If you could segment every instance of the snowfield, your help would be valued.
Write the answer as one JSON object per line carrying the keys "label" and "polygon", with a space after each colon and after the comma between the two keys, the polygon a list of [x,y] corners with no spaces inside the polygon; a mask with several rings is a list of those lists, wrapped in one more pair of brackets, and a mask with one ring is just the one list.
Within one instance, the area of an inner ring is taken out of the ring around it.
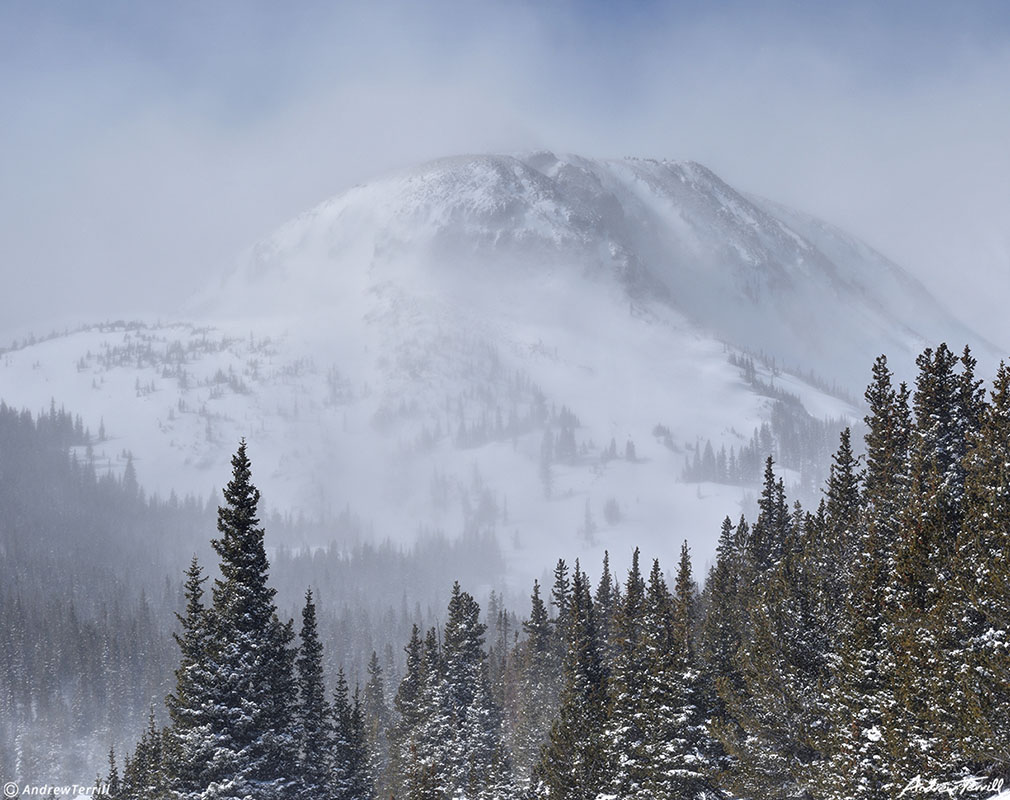
{"label": "snowfield", "polygon": [[712,559],[722,517],[739,515],[753,491],[745,486],[681,480],[698,443],[739,450],[771,416],[774,399],[751,384],[729,358],[754,356],[759,381],[795,396],[811,416],[849,422],[863,416],[858,406],[824,389],[833,383],[859,398],[874,356],[885,351],[901,364],[922,347],[948,337],[956,349],[970,341],[983,359],[994,359],[993,349],[951,317],[908,274],[844,233],[765,201],[747,199],[698,164],[630,160],[604,161],[540,154],[449,158],[352,189],[294,220],[254,247],[233,271],[203,290],[179,320],[106,323],[9,348],[0,355],[0,400],[35,412],[62,405],[106,437],[92,448],[100,467],[121,471],[130,455],[148,492],[207,495],[225,480],[237,441],[245,436],[267,507],[322,519],[349,509],[368,521],[373,537],[407,541],[426,529],[458,534],[495,530],[520,585],[556,558],[581,556],[595,570],[606,548],[622,570],[635,544],[672,567],[682,539],[689,539],[699,571]]}

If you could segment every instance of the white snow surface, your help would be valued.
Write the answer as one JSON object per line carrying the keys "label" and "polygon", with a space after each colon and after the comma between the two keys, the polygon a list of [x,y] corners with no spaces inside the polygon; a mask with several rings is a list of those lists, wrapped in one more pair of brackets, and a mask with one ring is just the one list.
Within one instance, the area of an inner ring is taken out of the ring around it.
{"label": "white snow surface", "polygon": [[[102,463],[121,469],[124,451],[132,451],[141,484],[158,493],[206,493],[229,478],[229,459],[240,437],[247,437],[256,480],[269,507],[317,516],[349,508],[372,522],[376,537],[408,541],[421,529],[460,533],[465,513],[487,506],[513,571],[522,581],[564,556],[596,570],[606,547],[620,570],[635,545],[672,569],[682,540],[691,542],[698,571],[711,560],[722,517],[738,518],[745,493],[740,487],[681,483],[680,476],[695,440],[739,448],[769,414],[770,401],[749,389],[727,356],[741,347],[841,382],[858,396],[879,351],[903,360],[948,332],[972,335],[896,266],[832,228],[819,239],[783,210],[747,199],[698,164],[630,160],[602,161],[539,152],[524,156],[471,156],[446,159],[352,189],[288,223],[251,250],[234,271],[201,293],[182,321],[95,325],[0,354],[0,400],[36,411],[63,404],[95,432],[102,420],[109,438],[95,448]],[[459,429],[528,414],[540,391],[548,408],[566,407],[579,418],[577,459],[554,466],[551,498],[545,497],[539,466],[542,431],[460,442]],[[787,374],[775,378],[815,415],[857,419],[863,412]],[[636,461],[600,459],[612,437],[621,456],[633,440]],[[620,521],[605,522],[602,508],[612,498],[620,508]],[[672,449],[652,435],[657,423],[672,430]],[[596,531],[584,532],[587,503]]]}

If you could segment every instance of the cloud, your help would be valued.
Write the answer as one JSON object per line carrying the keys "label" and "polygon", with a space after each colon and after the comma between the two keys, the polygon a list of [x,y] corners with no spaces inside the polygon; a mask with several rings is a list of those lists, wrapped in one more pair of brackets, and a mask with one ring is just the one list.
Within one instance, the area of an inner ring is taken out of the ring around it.
{"label": "cloud", "polygon": [[130,4],[39,6],[10,4],[4,8],[0,87],[7,122],[1,130],[0,254],[7,291],[0,300],[0,332],[146,310],[169,315],[217,269],[274,226],[335,192],[388,170],[449,153],[550,148],[598,155],[688,158],[706,163],[739,188],[771,196],[849,228],[918,274],[962,315],[979,315],[984,333],[1010,343],[1010,324],[994,312],[1010,285],[1010,243],[1007,236],[1010,115],[1003,100],[1010,77],[1007,19],[998,4],[848,4],[836,10],[817,4],[637,4],[621,11],[605,3],[388,3],[373,4],[179,4],[166,9]]}

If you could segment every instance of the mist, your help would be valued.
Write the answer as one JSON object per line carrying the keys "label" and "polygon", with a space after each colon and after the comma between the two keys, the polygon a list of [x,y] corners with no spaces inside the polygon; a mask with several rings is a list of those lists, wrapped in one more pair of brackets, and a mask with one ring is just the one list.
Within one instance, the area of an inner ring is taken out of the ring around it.
{"label": "mist", "polygon": [[[919,730],[892,725],[879,764],[925,735],[933,708],[1010,709],[1003,687],[980,683],[966,700],[910,670],[867,700],[859,676],[838,671],[872,651],[898,653],[910,640],[947,646],[949,678],[990,645],[957,637],[969,612],[1006,623],[986,592],[1010,582],[981,522],[1007,513],[984,504],[1001,452],[980,447],[1000,398],[978,391],[1010,344],[1010,104],[1010,13],[1004,3],[603,2],[183,2],[159,6],[117,2],[0,3],[0,697],[0,773],[8,796],[133,765],[131,797],[151,797],[147,770],[193,796],[213,783],[252,797],[325,796],[351,773],[343,743],[315,789],[305,766],[247,791],[229,775],[181,775],[203,759],[230,767],[254,750],[226,752],[236,709],[204,701],[226,683],[261,725],[273,763],[289,766],[309,752],[307,696],[345,703],[314,737],[322,745],[362,707],[361,763],[364,797],[409,796],[415,752],[427,763],[498,776],[493,792],[443,784],[444,796],[516,797],[560,751],[581,652],[593,658],[595,717],[566,740],[610,742],[611,755],[580,762],[622,764],[620,717],[649,721],[652,743],[628,750],[684,756],[651,775],[695,773],[700,754],[718,754],[688,786],[640,789],[653,797],[716,796],[710,776],[735,797],[776,796],[857,770],[803,768],[769,789],[730,772],[754,753],[820,758],[795,732],[851,728],[862,754],[885,734],[848,724],[882,698],[923,697]],[[612,689],[646,684],[631,668],[665,652],[648,677],[662,691],[634,707]],[[879,404],[868,418],[861,394],[879,352],[894,358],[874,373]],[[733,735],[755,721],[771,747],[733,749]],[[197,754],[153,767],[160,735]],[[863,434],[875,425],[876,442],[892,437],[888,460],[863,458]],[[231,603],[256,596],[259,644],[236,633],[255,616]],[[892,601],[918,580],[934,609]],[[939,771],[962,779],[992,754]],[[310,598],[325,652],[309,647]],[[909,411],[895,379],[922,388]],[[988,718],[971,720],[973,732],[1008,729]],[[884,577],[899,562],[923,573]],[[940,663],[922,648],[909,663]],[[766,726],[753,709],[784,714]],[[185,727],[211,707],[221,716]],[[587,797],[619,785],[608,776]],[[466,698],[459,710],[436,698]]]}
{"label": "mist", "polygon": [[703,5],[648,3],[618,12],[595,4],[370,4],[368,9],[309,4],[283,11],[268,4],[187,4],[160,12],[123,3],[91,8],[10,4],[3,9],[0,91],[3,101],[0,249],[7,289],[0,300],[0,335],[12,335],[139,313],[177,316],[190,296],[230,269],[245,249],[287,219],[346,188],[398,168],[448,154],[549,149],[595,156],[637,156],[701,161],[735,186],[805,210],[853,232],[919,277],[931,290],[998,344],[1010,339],[998,302],[1010,288],[1010,241],[1007,234],[1010,118],[1004,98],[1010,71],[1006,11],[998,4],[847,4],[845,8],[815,9],[795,3]]}

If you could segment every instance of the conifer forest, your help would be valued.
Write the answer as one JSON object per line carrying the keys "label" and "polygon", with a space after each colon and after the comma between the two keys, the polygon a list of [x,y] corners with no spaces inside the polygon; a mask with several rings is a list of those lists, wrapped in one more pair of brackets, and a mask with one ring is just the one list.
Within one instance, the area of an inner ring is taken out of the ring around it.
{"label": "conifer forest", "polygon": [[226,0],[150,3],[121,0],[0,1],[0,800],[1010,800],[1010,0],[775,0],[588,2],[584,0]]}
{"label": "conifer forest", "polygon": [[[876,359],[867,391],[864,447],[843,430],[817,507],[790,503],[771,456],[766,459],[756,518],[723,521],[715,565],[696,575],[686,541],[671,571],[635,548],[627,575],[559,558],[550,585],[532,584],[528,607],[510,610],[493,594],[483,608],[460,580],[442,586],[444,614],[405,609],[373,625],[399,637],[399,655],[370,648],[355,625],[322,624],[313,592],[306,585],[298,617],[286,620],[277,605],[275,578],[292,581],[291,553],[269,563],[247,442],[238,445],[210,544],[153,608],[146,596],[140,608],[97,565],[115,558],[98,535],[88,552],[75,553],[94,592],[53,590],[50,601],[29,609],[24,598],[63,555],[19,533],[12,493],[4,500],[13,528],[3,545],[29,567],[27,580],[7,575],[1,587],[4,659],[0,688],[4,772],[35,769],[95,724],[94,708],[105,708],[100,727],[132,724],[136,737],[96,765],[95,792],[123,800],[321,798],[341,799],[558,798],[577,800],[712,798],[872,800],[1003,787],[1010,751],[1010,368],[1002,364],[988,386],[977,375],[974,357],[940,345],[919,355],[914,386],[896,384],[884,355]],[[96,518],[113,506],[139,524],[184,531],[194,541],[213,513],[196,501],[154,504],[130,482],[98,479],[92,467],[67,457],[67,447],[92,435],[56,408],[37,418],[2,407],[4,486],[34,481],[56,532],[70,502],[85,510],[78,523],[108,531]],[[29,721],[47,720],[47,740]],[[377,559],[394,576],[393,557]],[[160,691],[165,703],[143,705]],[[139,547],[158,547],[157,535]]]}

